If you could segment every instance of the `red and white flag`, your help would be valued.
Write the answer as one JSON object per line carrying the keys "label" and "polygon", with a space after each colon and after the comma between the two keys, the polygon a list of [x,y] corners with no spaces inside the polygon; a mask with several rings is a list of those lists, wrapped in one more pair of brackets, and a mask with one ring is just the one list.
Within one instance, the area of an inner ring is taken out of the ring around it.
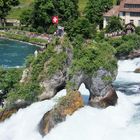
{"label": "red and white flag", "polygon": [[58,16],[53,16],[52,19],[52,23],[54,24],[58,24]]}

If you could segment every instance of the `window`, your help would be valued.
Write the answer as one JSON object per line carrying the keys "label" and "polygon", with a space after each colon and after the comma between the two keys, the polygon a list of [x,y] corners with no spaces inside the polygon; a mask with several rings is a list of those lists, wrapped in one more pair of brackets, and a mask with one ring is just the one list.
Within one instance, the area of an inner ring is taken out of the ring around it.
{"label": "window", "polygon": [[140,17],[140,12],[130,12],[130,16],[133,17]]}
{"label": "window", "polygon": [[125,12],[120,12],[120,16],[125,16]]}
{"label": "window", "polygon": [[126,4],[125,3],[124,8],[140,8],[140,4]]}

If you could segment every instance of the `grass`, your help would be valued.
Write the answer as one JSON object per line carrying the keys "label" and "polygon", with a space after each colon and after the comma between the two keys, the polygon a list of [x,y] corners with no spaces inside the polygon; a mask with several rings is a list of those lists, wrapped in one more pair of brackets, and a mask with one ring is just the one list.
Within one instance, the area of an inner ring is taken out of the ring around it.
{"label": "grass", "polygon": [[[23,11],[29,8],[34,1],[35,0],[19,0],[20,2],[21,3],[17,6],[12,8],[11,12],[10,10],[8,17],[7,15],[7,18],[16,19],[20,19],[20,16]],[[82,13],[84,12],[84,9],[88,0],[79,0],[79,6],[78,4],[79,8],[79,12]]]}
{"label": "grass", "polygon": [[19,0],[20,2],[21,3],[17,6],[12,8],[11,12],[10,10],[8,17],[7,15],[7,18],[16,19],[20,19],[20,16],[22,12],[30,7],[34,0]]}

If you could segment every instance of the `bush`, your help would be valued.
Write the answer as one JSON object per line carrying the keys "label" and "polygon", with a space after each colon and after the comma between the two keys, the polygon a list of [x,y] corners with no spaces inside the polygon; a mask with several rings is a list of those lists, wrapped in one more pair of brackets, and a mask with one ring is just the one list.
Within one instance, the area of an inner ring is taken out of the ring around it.
{"label": "bush", "polygon": [[37,32],[40,33],[44,33],[45,32],[43,27],[40,26],[37,28]]}
{"label": "bush", "polygon": [[10,69],[6,69],[0,68],[0,89],[6,94],[11,90],[15,88],[16,84],[20,81],[22,74],[22,69],[15,69],[17,68]]}
{"label": "bush", "polygon": [[135,30],[136,34],[140,35],[140,26],[139,26],[135,28]]}
{"label": "bush", "polygon": [[57,27],[55,25],[51,25],[47,31],[48,34],[54,34],[55,31],[56,33]]}
{"label": "bush", "polygon": [[115,32],[119,31],[123,29],[123,27],[120,17],[119,17],[114,16],[110,18],[108,24],[106,28],[106,32],[109,33]]}
{"label": "bush", "polygon": [[72,40],[78,35],[82,35],[83,38],[88,39],[89,39],[96,35],[96,27],[95,25],[90,23],[88,20],[89,19],[83,18],[78,18],[80,19],[75,20],[67,26],[66,30],[67,30],[68,35]]}
{"label": "bush", "polygon": [[118,47],[117,48],[117,54],[116,55],[120,57],[123,56],[129,55],[130,52],[134,49],[133,42],[130,41],[122,44]]}
{"label": "bush", "polygon": [[117,62],[115,58],[114,59],[115,49],[107,43],[106,42],[100,43],[92,43],[92,42],[88,44],[84,44],[80,46],[82,47],[75,47],[74,50],[74,57],[72,66],[71,73],[74,73],[78,71],[82,70],[86,73],[91,75],[97,73],[95,72],[101,68],[103,68],[112,72],[117,68]]}

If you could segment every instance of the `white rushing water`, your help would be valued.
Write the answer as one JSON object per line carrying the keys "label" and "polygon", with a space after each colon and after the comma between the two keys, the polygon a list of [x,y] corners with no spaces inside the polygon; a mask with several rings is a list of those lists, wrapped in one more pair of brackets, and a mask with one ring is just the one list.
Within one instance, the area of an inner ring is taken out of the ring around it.
{"label": "white rushing water", "polygon": [[[65,95],[65,89],[57,94],[57,96],[50,100],[32,104],[31,106],[25,109],[20,110],[9,119],[4,122],[0,124],[0,140],[92,140],[90,139],[97,140],[140,140],[140,118],[137,117],[140,116],[140,106],[135,105],[140,103],[140,94],[133,94],[129,96],[117,90],[118,98],[119,96],[118,103],[115,107],[112,106],[102,110],[101,109],[97,109],[87,106],[75,112],[72,116],[68,116],[65,122],[61,123],[52,130],[48,135],[43,138],[38,132],[38,124],[42,117],[44,113],[51,109],[56,102],[58,97]],[[140,74],[134,74],[133,72],[139,65],[140,59],[121,61],[118,63],[119,67],[119,72],[116,81],[117,84],[118,82],[121,86],[121,83],[131,83],[140,82]],[[88,91],[83,84],[79,89],[83,96],[86,104],[89,95],[89,91]],[[139,87],[137,85],[129,86],[130,90],[135,90]]]}

